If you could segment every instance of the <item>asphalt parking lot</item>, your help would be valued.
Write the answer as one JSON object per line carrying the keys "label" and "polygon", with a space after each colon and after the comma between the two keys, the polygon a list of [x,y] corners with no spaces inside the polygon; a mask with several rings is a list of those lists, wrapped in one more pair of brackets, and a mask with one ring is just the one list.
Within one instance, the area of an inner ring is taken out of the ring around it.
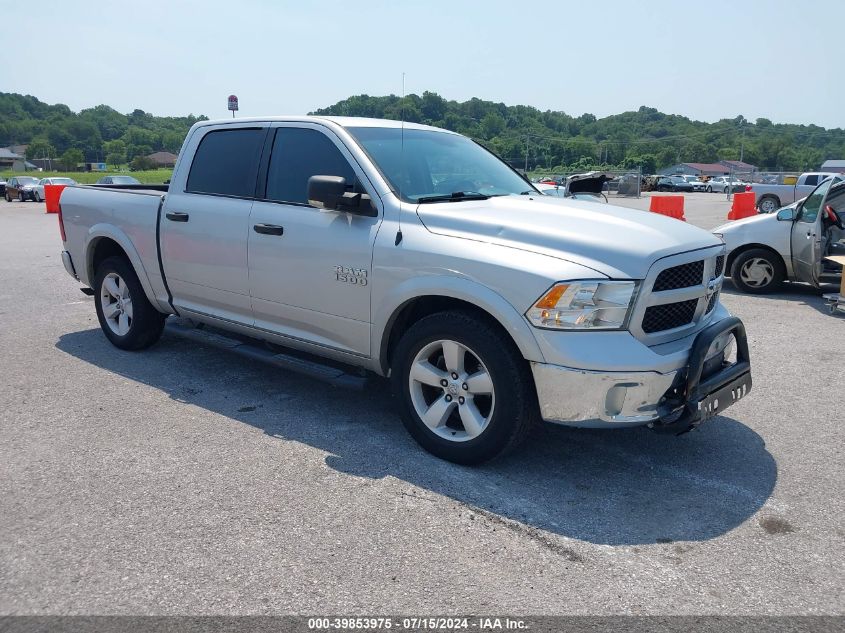
{"label": "asphalt parking lot", "polygon": [[[0,355],[4,377],[0,389],[0,614],[348,614],[352,613],[651,614],[844,614],[845,533],[841,383],[845,320],[828,314],[818,291],[798,286],[768,297],[741,296],[726,286],[722,302],[745,321],[749,334],[755,384],[751,395],[695,432],[677,438],[656,435],[645,429],[609,432],[543,427],[516,454],[482,467],[466,468],[439,461],[420,450],[401,427],[384,382],[376,381],[364,392],[346,391],[167,334],[157,346],[138,354],[113,348],[99,331],[92,300],[82,294],[62,268],[56,216],[43,214],[43,205],[0,202]],[[722,222],[729,205],[719,194],[689,195],[687,220],[708,229]],[[647,205],[645,198],[620,204]]]}

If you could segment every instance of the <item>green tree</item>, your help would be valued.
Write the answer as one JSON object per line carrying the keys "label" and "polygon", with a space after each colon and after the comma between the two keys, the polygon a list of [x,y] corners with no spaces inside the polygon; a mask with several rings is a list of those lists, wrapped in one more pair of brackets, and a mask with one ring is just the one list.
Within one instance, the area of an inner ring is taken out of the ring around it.
{"label": "green tree", "polygon": [[26,156],[29,160],[36,159],[43,159],[54,158],[56,155],[56,150],[45,138],[36,138],[29,145],[26,152]]}
{"label": "green tree", "polygon": [[151,170],[156,168],[156,163],[151,159],[145,156],[139,156],[134,157],[130,164],[130,171],[142,171]]}
{"label": "green tree", "polygon": [[80,149],[72,148],[65,151],[62,155],[60,161],[64,170],[69,171],[77,171],[85,159],[83,152]]}
{"label": "green tree", "polygon": [[103,144],[103,150],[106,154],[106,162],[116,167],[125,164],[127,161],[127,150],[125,142],[119,138],[112,141],[108,141]]}

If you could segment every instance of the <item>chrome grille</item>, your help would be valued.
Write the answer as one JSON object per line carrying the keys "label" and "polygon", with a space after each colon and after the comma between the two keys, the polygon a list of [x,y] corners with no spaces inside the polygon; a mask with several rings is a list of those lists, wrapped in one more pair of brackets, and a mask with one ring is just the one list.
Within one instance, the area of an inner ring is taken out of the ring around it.
{"label": "chrome grille", "polygon": [[684,326],[692,322],[698,303],[699,299],[692,299],[686,301],[674,303],[652,306],[646,310],[642,325],[643,329],[646,333],[653,333],[672,329]]}
{"label": "chrome grille", "polygon": [[677,266],[675,266],[662,271],[658,276],[653,286],[653,291],[657,292],[682,288],[686,288],[702,284],[704,269],[704,260],[701,260]]}

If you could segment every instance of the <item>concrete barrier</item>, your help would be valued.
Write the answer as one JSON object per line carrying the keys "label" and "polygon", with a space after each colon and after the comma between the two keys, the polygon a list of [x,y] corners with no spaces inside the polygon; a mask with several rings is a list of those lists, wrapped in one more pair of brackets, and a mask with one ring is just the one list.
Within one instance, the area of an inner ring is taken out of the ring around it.
{"label": "concrete barrier", "polygon": [[651,196],[649,211],[684,221],[686,221],[684,213],[684,196]]}

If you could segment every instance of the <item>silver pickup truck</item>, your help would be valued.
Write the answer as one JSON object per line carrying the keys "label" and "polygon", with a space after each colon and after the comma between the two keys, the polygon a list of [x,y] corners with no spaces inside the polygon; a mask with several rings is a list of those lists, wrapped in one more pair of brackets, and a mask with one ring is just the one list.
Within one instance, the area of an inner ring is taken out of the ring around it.
{"label": "silver pickup truck", "polygon": [[544,196],[513,169],[470,139],[441,129],[391,121],[330,117],[287,117],[198,122],[188,133],[168,187],[68,187],[60,197],[64,268],[92,292],[104,336],[121,349],[138,350],[157,342],[169,314],[313,356],[389,377],[405,428],[424,448],[444,459],[467,464],[491,459],[517,444],[537,419],[577,426],[617,428],[641,425],[676,433],[687,431],[734,403],[752,388],[745,328],[718,303],[724,272],[725,244],[711,234],[674,219],[616,207]]}
{"label": "silver pickup truck", "polygon": [[831,172],[809,172],[801,174],[792,184],[776,184],[756,183],[751,185],[750,191],[754,192],[756,205],[760,212],[767,214],[772,213],[784,206],[789,205],[807,196],[822,182],[828,178],[835,177],[841,175]]}

